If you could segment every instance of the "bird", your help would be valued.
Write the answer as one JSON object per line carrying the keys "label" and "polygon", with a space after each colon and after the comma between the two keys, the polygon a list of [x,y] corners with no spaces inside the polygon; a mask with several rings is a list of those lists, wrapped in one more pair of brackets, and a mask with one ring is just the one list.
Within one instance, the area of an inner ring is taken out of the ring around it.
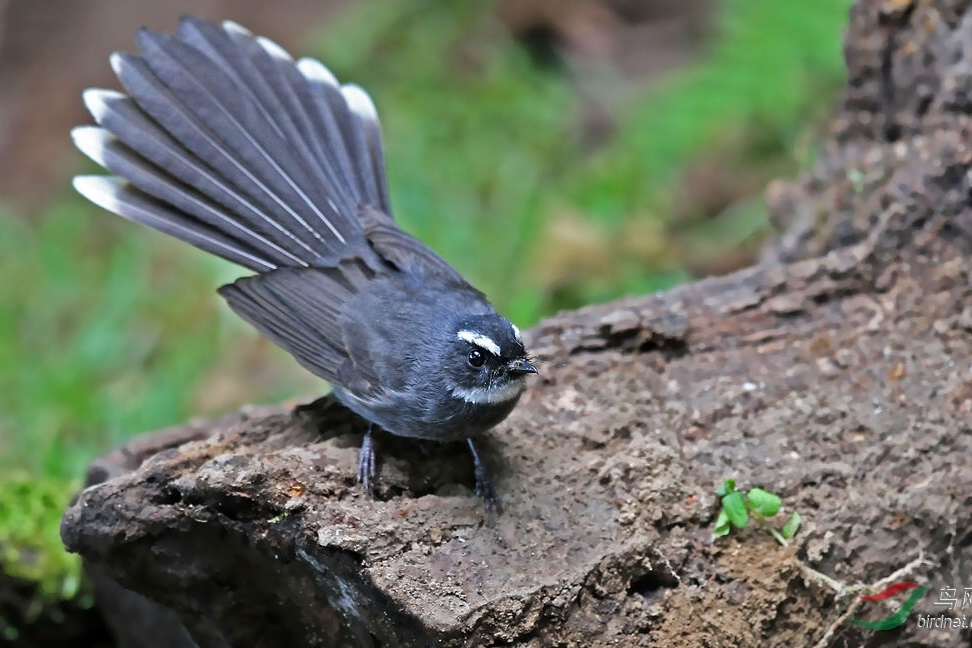
{"label": "bird", "polygon": [[524,392],[529,375],[539,373],[516,325],[498,313],[486,297],[435,251],[399,227],[392,216],[381,128],[374,102],[360,86],[340,83],[326,66],[312,58],[293,59],[280,45],[229,20],[218,24],[190,16],[180,19],[175,35],[142,28],[134,37],[140,54],[114,52],[109,62],[124,91],[88,88],[82,98],[95,123],[72,129],[74,145],[110,175],[76,175],[72,184],[79,193],[107,211],[162,232],[254,272],[217,289],[232,310],[272,342],[291,354],[301,366],[330,384],[336,400],[369,422],[359,455],[356,479],[370,492],[378,474],[372,431],[375,426],[397,436],[446,442],[466,440],[472,456],[476,493],[489,506],[500,501],[473,440],[506,419]]}

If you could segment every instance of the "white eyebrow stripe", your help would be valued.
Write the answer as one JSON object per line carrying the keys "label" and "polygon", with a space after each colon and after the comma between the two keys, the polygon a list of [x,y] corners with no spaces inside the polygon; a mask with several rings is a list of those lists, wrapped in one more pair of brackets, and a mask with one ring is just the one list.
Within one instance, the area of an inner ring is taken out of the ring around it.
{"label": "white eyebrow stripe", "polygon": [[518,342],[522,342],[521,332],[517,326],[511,322],[510,324],[515,338]]}
{"label": "white eyebrow stripe", "polygon": [[457,338],[480,347],[498,357],[502,354],[500,348],[496,342],[487,336],[473,331],[465,330],[460,330],[457,334]]}

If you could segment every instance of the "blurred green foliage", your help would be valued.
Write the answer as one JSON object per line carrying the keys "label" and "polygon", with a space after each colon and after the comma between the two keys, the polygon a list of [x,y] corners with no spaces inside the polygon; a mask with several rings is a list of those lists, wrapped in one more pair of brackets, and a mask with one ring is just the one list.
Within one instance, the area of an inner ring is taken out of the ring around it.
{"label": "blurred green foliage", "polygon": [[0,510],[0,557],[6,573],[13,577],[38,583],[41,597],[70,599],[78,593],[81,577],[76,559],[62,551],[51,551],[50,547],[57,547],[60,543],[58,526],[50,523],[51,519],[58,519],[68,504],[71,492],[64,480],[38,478],[23,469],[5,475],[0,484],[0,501],[4,502]]}
{"label": "blurred green foliage", "polygon": [[[664,253],[665,243],[617,241],[644,230],[628,228],[632,221],[657,220],[661,239],[678,177],[693,158],[729,146],[727,165],[776,163],[773,170],[792,176],[807,155],[795,145],[813,119],[821,119],[835,98],[844,71],[840,48],[849,0],[822,0],[812,3],[777,3],[760,0],[723,0],[715,18],[713,37],[697,63],[677,70],[641,93],[619,117],[614,135],[593,150],[581,131],[583,100],[569,79],[533,66],[524,50],[513,45],[493,17],[490,3],[377,0],[366,11],[350,12],[338,27],[330,26],[318,39],[316,54],[342,79],[351,79],[370,90],[382,116],[396,218],[409,230],[441,252],[480,287],[515,321],[528,325],[547,313],[629,293],[657,290],[688,279],[676,258]],[[606,242],[610,259],[599,276],[566,274],[570,285],[563,290],[550,270],[582,259],[559,259],[545,235],[563,213],[579,215],[593,239]],[[716,229],[721,248],[738,243],[768,222],[760,200],[732,211],[736,221]]]}
{"label": "blurred green foliage", "polygon": [[[0,280],[4,299],[0,300],[0,389],[0,568],[9,575],[39,582],[39,596],[48,599],[73,598],[77,593],[81,567],[77,556],[64,553],[59,536],[59,519],[72,494],[79,489],[85,466],[95,455],[139,432],[189,416],[193,384],[214,360],[220,335],[213,319],[215,305],[199,291],[185,291],[185,284],[207,285],[212,274],[191,263],[169,266],[168,245],[132,236],[123,222],[113,223],[72,197],[51,207],[42,218],[29,223],[0,212]],[[24,623],[45,607],[39,598],[28,606]],[[16,627],[2,624],[4,633],[16,633]],[[124,230],[125,240],[114,235]]]}
{"label": "blurred green foliage", "polygon": [[[581,130],[586,101],[566,76],[537,68],[494,19],[492,4],[459,0],[377,0],[361,4],[313,38],[304,52],[323,59],[339,76],[369,88],[383,117],[395,218],[454,263],[516,321],[526,326],[555,309],[668,286],[689,277],[681,261],[697,247],[680,252],[669,216],[683,171],[699,158],[714,157],[733,170],[750,166],[765,176],[795,172],[813,151],[804,145],[809,122],[824,115],[834,100],[844,72],[839,48],[849,0],[820,0],[810,3],[722,0],[708,47],[696,63],[673,72],[647,90],[635,87],[611,134],[592,145]],[[220,359],[233,354],[243,327],[228,322],[211,289],[237,273],[159,235],[150,234],[67,195],[39,217],[26,221],[0,212],[0,452],[0,558],[4,570],[31,575],[52,596],[73,594],[78,562],[61,551],[57,531],[60,512],[90,459],[138,432],[180,422],[192,415],[199,381]],[[703,228],[721,247],[737,244],[765,228],[765,213],[759,198],[748,194]],[[569,222],[581,247],[565,247],[549,237]],[[245,390],[243,398],[266,399],[268,394]],[[600,264],[585,265],[587,255],[603,258]]]}
{"label": "blurred green foliage", "polygon": [[0,364],[7,369],[0,378],[0,438],[4,445],[1,461],[7,466],[61,478],[81,476],[94,448],[107,448],[126,440],[134,432],[166,424],[192,415],[188,408],[193,383],[215,359],[220,330],[213,324],[217,305],[200,290],[186,290],[186,286],[209,286],[214,279],[204,266],[187,261],[185,255],[172,255],[174,245],[143,235],[122,220],[110,219],[71,196],[48,210],[42,218],[31,223],[9,217],[0,218],[0,275],[3,279],[5,298],[0,305]]}

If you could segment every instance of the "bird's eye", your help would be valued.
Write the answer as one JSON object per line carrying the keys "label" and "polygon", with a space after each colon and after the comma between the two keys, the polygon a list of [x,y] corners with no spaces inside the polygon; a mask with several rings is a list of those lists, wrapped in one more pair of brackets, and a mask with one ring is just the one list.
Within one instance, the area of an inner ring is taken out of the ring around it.
{"label": "bird's eye", "polygon": [[485,354],[481,351],[477,349],[469,351],[467,358],[469,365],[475,368],[479,368],[483,366],[486,360]]}

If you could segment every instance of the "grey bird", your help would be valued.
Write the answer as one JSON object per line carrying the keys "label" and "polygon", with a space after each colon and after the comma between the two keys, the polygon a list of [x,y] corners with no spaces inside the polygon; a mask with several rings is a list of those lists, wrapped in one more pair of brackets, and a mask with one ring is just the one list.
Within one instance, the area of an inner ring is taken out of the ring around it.
{"label": "grey bird", "polygon": [[[535,368],[525,350],[519,331],[444,259],[394,223],[386,184],[383,146],[377,112],[368,94],[356,85],[341,85],[322,63],[308,58],[295,61],[280,46],[229,21],[219,26],[191,17],[181,19],[176,36],[141,29],[135,39],[142,54],[113,53],[110,63],[126,92],[90,88],[82,96],[98,126],[80,126],[71,131],[76,147],[112,174],[76,176],[73,186],[88,199],[107,210],[170,235],[256,272],[218,290],[234,311],[311,372],[329,382],[337,399],[361,417],[395,435],[440,441],[468,440],[474,463],[477,494],[491,504],[498,500],[472,439],[504,420],[514,408]],[[377,472],[370,425],[359,456],[358,478],[369,490]]]}

